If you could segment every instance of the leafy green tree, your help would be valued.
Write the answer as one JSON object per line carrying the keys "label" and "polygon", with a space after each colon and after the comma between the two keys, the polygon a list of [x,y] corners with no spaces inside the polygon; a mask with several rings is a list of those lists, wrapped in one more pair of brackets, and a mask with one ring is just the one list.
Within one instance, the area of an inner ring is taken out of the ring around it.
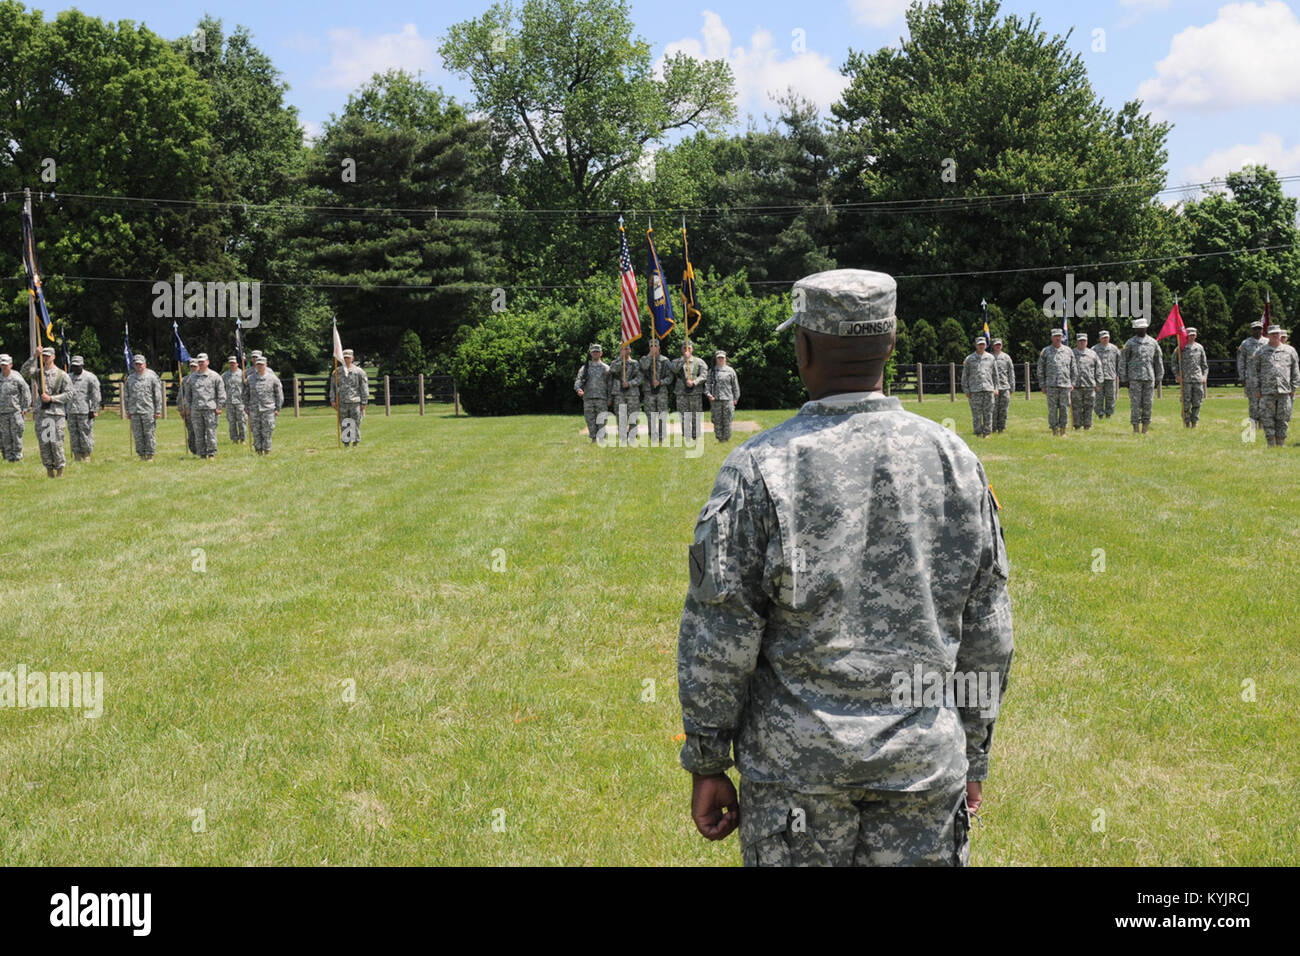
{"label": "leafy green tree", "polygon": [[425,371],[425,361],[424,352],[418,334],[413,330],[409,329],[404,332],[398,345],[394,351],[388,364],[390,374],[407,376],[420,374]]}
{"label": "leafy green tree", "polygon": [[919,319],[912,325],[910,333],[912,356],[915,362],[926,364],[933,364],[939,361],[939,339],[932,325],[924,319]]}
{"label": "leafy green tree", "polygon": [[1236,347],[1241,339],[1234,340],[1230,307],[1222,290],[1217,284],[1212,283],[1204,288],[1205,315],[1198,326],[1198,340],[1206,349],[1207,357],[1216,359],[1235,358]]}
{"label": "leafy green tree", "polygon": [[1252,280],[1247,280],[1240,285],[1232,305],[1232,320],[1234,328],[1234,341],[1239,342],[1250,334],[1251,323],[1261,318],[1264,308],[1264,294],[1258,283]]}
{"label": "leafy green tree", "polygon": [[[1031,298],[1025,298],[1013,309],[1009,322],[1014,351],[1013,358],[1017,361],[1036,361],[1041,349],[1050,343],[1050,331],[1054,324],[1054,320],[1044,315],[1041,304]],[[1111,330],[1113,339],[1121,337],[1120,333]]]}
{"label": "leafy green tree", "polygon": [[955,318],[947,318],[941,324],[937,333],[940,346],[939,361],[943,363],[955,363],[960,365],[973,349],[974,335],[967,332]]}

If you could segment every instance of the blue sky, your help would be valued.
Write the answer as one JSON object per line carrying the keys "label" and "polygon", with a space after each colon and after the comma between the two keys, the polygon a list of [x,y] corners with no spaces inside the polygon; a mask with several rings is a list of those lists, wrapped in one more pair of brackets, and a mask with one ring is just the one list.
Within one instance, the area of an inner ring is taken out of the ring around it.
{"label": "blue sky", "polygon": [[[1082,55],[1094,88],[1110,107],[1140,96],[1149,112],[1175,124],[1169,139],[1168,186],[1203,181],[1251,162],[1264,162],[1283,174],[1300,174],[1300,5],[1282,0],[1229,3],[1194,0],[1103,0],[1087,3],[1006,0],[1002,13],[1036,14],[1049,34],[1073,32],[1069,44]],[[446,27],[490,7],[486,0],[451,5],[382,0],[361,4],[341,0],[197,3],[180,0],[98,0],[77,4],[84,12],[110,20],[139,20],[166,37],[186,35],[205,12],[251,29],[257,42],[283,72],[306,129],[316,130],[372,72],[392,66],[424,71],[423,76],[464,101],[471,98],[464,83],[444,71],[436,51]],[[761,122],[774,94],[790,86],[825,108],[845,82],[837,71],[849,49],[871,50],[900,41],[907,0],[809,0],[796,4],[766,0],[633,0],[632,9],[637,28],[657,52],[682,49],[697,55],[728,58],[737,77],[740,112]],[[1296,182],[1287,191],[1300,196]]]}

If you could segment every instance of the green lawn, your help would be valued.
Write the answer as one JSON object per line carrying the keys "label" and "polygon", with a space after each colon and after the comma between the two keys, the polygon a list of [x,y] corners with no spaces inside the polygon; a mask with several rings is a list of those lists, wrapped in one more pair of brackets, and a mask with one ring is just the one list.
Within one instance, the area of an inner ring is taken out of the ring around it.
{"label": "green lawn", "polygon": [[[676,629],[686,585],[686,544],[726,449],[707,435],[702,454],[592,447],[579,433],[580,417],[456,418],[440,405],[421,419],[409,408],[368,417],[359,449],[337,450],[332,415],[283,413],[270,459],[222,445],[213,463],[187,458],[179,417],[161,423],[157,461],[135,461],[122,422],[100,418],[95,461],[46,480],[29,422],[25,461],[0,468],[0,503],[9,522],[1,580],[0,669],[103,671],[104,715],[90,720],[73,710],[0,708],[0,862],[7,864],[737,864],[737,842],[705,843],[688,820],[689,777],[677,766]],[[976,864],[1295,864],[1300,841],[1296,582],[1300,527],[1293,506],[1300,450],[1243,442],[1240,391],[1213,393],[1194,434],[1180,426],[1176,392],[1159,401],[1152,435],[1133,436],[1122,391],[1119,415],[1088,433],[1051,437],[1042,398],[1013,400],[1011,432],[976,444],[1003,507],[1018,647],[972,858]],[[970,434],[968,406],[941,398],[905,406]],[[737,416],[772,426],[792,413],[741,410]]]}

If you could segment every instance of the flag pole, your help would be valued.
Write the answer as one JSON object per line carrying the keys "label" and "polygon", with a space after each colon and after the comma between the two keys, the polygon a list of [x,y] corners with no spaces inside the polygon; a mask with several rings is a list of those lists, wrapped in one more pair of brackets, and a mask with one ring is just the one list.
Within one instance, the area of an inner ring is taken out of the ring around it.
{"label": "flag pole", "polygon": [[335,343],[341,344],[337,332],[337,325],[336,316],[332,320],[334,343],[332,341],[333,365],[334,401],[336,412],[336,432],[338,447],[341,451],[342,446],[341,437],[341,398],[338,385],[338,349]]}
{"label": "flag pole", "polygon": [[[29,354],[34,355],[40,346],[35,298],[34,294],[29,294]],[[32,222],[31,188],[24,188],[24,214],[27,221]],[[34,244],[34,235],[31,240]]]}
{"label": "flag pole", "polygon": [[[181,415],[183,424],[186,426],[186,449],[188,454],[189,448],[188,436],[190,432],[189,417],[181,411],[184,376],[181,363],[178,357],[177,363],[178,379],[178,390],[177,399],[178,411]],[[165,403],[165,391],[164,393],[164,405]]]}
{"label": "flag pole", "polygon": [[[1185,331],[1178,335],[1178,347],[1177,351],[1178,373],[1180,388],[1180,411],[1184,418],[1185,425],[1187,424],[1186,417],[1186,385],[1183,364],[1183,346]],[[1174,295],[1174,307],[1178,309],[1178,294]],[[1179,321],[1182,326],[1181,313],[1179,309]]]}

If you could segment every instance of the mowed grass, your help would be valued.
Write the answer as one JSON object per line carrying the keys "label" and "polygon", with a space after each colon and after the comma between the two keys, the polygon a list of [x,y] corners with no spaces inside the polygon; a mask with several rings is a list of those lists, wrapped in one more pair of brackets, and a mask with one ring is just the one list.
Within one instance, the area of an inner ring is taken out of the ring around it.
{"label": "mowed grass", "polygon": [[[738,843],[706,844],[688,819],[689,776],[677,764],[676,635],[694,521],[728,448],[707,435],[699,458],[677,449],[601,449],[586,442],[579,417],[457,418],[445,407],[369,415],[358,450],[337,450],[332,415],[283,413],[270,459],[222,444],[215,462],[189,459],[175,413],[159,429],[159,458],[149,466],[134,459],[123,423],[101,416],[94,462],[70,465],[63,481],[45,479],[29,423],[25,461],[0,469],[0,504],[8,521],[1,572],[0,669],[103,671],[104,716],[88,720],[75,710],[0,708],[0,862],[8,864],[738,864]],[[1243,442],[1244,399],[1230,389],[1211,394],[1196,432],[1181,428],[1175,393],[1158,402],[1153,433],[1133,436],[1123,391],[1118,415],[1090,432],[1051,437],[1042,398],[1013,400],[1010,433],[974,443],[999,497],[1011,562],[1017,650],[972,858],[975,864],[1295,864],[1300,843],[1296,580],[1300,527],[1294,507],[1300,450]],[[967,405],[943,398],[904,406],[971,435]],[[737,416],[771,427],[793,413],[741,410]]]}

